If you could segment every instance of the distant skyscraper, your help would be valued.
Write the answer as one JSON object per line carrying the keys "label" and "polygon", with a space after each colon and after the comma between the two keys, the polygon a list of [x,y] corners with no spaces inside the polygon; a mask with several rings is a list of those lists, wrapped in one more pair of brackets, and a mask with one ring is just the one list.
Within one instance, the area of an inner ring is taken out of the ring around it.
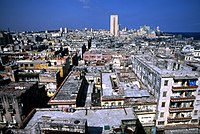
{"label": "distant skyscraper", "polygon": [[67,33],[67,28],[64,28],[64,33]]}
{"label": "distant skyscraper", "polygon": [[62,26],[60,29],[61,34],[63,31]]}
{"label": "distant skyscraper", "polygon": [[111,15],[110,18],[110,33],[116,36],[118,36],[119,28],[118,19],[118,15]]}

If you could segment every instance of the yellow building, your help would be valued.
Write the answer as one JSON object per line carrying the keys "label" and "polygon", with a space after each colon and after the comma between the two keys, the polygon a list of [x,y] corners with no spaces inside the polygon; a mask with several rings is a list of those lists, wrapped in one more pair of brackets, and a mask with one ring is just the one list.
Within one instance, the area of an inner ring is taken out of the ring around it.
{"label": "yellow building", "polygon": [[60,77],[63,78],[67,75],[70,67],[69,57],[67,56],[63,58],[58,58],[50,60],[45,60],[39,59],[33,60],[27,59],[29,60],[21,60],[17,61],[18,66],[20,70],[44,70],[44,69],[48,71],[58,71],[58,69],[60,73]]}

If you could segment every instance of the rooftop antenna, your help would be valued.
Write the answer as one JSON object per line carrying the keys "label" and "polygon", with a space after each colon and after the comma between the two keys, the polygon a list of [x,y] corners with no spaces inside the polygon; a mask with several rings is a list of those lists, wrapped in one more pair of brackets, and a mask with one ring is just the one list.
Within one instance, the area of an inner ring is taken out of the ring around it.
{"label": "rooftop antenna", "polygon": [[126,111],[125,107],[123,108],[126,115],[127,115],[127,111]]}

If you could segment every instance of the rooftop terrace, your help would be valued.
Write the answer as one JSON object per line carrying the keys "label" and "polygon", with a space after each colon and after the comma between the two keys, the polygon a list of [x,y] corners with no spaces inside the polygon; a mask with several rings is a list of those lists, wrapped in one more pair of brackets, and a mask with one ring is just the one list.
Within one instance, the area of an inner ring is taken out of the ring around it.
{"label": "rooftop terrace", "polygon": [[[37,109],[36,112],[28,123],[25,128],[26,131],[30,130],[33,132],[35,131],[35,127],[36,127],[39,121],[45,117],[53,121],[60,120],[64,120],[68,121],[68,124],[71,121],[80,120],[80,124],[82,122],[84,123],[86,118],[88,124],[89,130],[91,127],[95,127],[102,128],[106,126],[109,126],[110,128],[115,127],[120,127],[122,119],[123,120],[134,120],[136,121],[137,119],[133,113],[133,112],[132,108],[118,108],[116,109],[75,109],[77,110],[73,113],[68,113],[54,109]],[[71,123],[74,124],[74,122]]]}
{"label": "rooftop terrace", "polygon": [[53,98],[49,101],[49,103],[60,102],[67,102],[65,103],[70,102],[68,103],[73,102],[75,103],[76,102],[76,98],[78,94],[81,84],[83,80],[84,79],[80,79],[80,77],[78,73],[79,72],[73,72],[69,74],[69,75],[63,82],[59,88],[57,92]]}
{"label": "rooftop terrace", "polygon": [[141,55],[139,56],[135,56],[139,61],[145,65],[151,70],[152,70],[157,73],[164,77],[175,77],[177,78],[185,76],[183,77],[188,78],[198,78],[199,74],[200,76],[199,72],[195,71],[192,71],[192,68],[185,65],[179,63],[172,59],[164,59],[153,56],[153,57],[149,55]]}

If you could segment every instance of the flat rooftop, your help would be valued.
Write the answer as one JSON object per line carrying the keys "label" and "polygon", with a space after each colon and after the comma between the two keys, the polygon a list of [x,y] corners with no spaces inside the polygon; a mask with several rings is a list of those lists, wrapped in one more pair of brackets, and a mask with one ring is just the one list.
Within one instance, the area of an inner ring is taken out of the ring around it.
{"label": "flat rooftop", "polygon": [[56,78],[56,74],[60,71],[55,71],[53,70],[50,72],[51,71],[47,72],[42,72],[38,75],[41,77],[51,77]]}
{"label": "flat rooftop", "polygon": [[10,82],[8,85],[0,86],[0,95],[9,95],[13,96],[11,95],[19,96],[24,93],[27,91],[25,90],[28,90],[37,83],[35,82],[16,82],[18,83],[14,82]]}
{"label": "flat rooftop", "polygon": [[69,102],[73,101],[76,102],[76,98],[78,94],[81,84],[83,80],[84,79],[80,79],[79,76],[78,72],[71,72],[69,75],[63,82],[59,88],[57,93],[56,94],[50,101],[50,103],[53,102]]}
{"label": "flat rooftop", "polygon": [[120,86],[120,83],[118,82],[118,78],[116,74],[114,73],[102,73],[102,92],[103,90],[102,98],[103,100],[110,99],[124,99],[124,95],[123,90]]}
{"label": "flat rooftop", "polygon": [[140,90],[128,88],[124,90],[124,94],[126,98],[137,98],[146,97],[150,97],[150,95],[148,91],[146,90]]}
{"label": "flat rooftop", "polygon": [[53,120],[61,120],[59,119],[66,120],[72,120],[70,119],[77,120],[82,120],[83,123],[86,118],[89,128],[90,127],[99,127],[110,126],[110,128],[115,127],[120,127],[122,119],[123,120],[137,120],[137,118],[134,114],[132,108],[117,108],[113,109],[87,109],[87,112],[86,109],[76,109],[76,111],[74,113],[66,112],[61,111],[57,109],[37,109],[36,112],[28,123],[24,129],[28,131],[30,130],[33,132],[39,121],[45,117],[50,119]]}
{"label": "flat rooftop", "polygon": [[[190,78],[198,78],[200,76],[199,72],[195,71],[192,71],[192,68],[182,64],[176,62],[175,60],[171,59],[163,59],[153,56],[153,57],[150,55],[139,55],[134,57],[136,58],[145,65],[151,70],[152,70],[156,73],[158,73],[162,76],[164,77],[168,77],[183,78],[181,77]],[[166,69],[170,66],[173,66],[172,63],[180,64],[180,69],[174,69],[176,70],[170,69]],[[162,65],[162,63],[164,64],[166,65]]]}
{"label": "flat rooftop", "polygon": [[115,75],[115,73],[102,73],[102,84],[103,96],[112,96],[113,94],[112,84],[110,78],[111,75]]}
{"label": "flat rooftop", "polygon": [[38,64],[42,64],[47,63],[47,60],[40,60],[42,59],[36,60],[32,60],[26,59],[28,60],[18,60],[17,62],[18,64],[23,63],[23,64],[27,63]]}

